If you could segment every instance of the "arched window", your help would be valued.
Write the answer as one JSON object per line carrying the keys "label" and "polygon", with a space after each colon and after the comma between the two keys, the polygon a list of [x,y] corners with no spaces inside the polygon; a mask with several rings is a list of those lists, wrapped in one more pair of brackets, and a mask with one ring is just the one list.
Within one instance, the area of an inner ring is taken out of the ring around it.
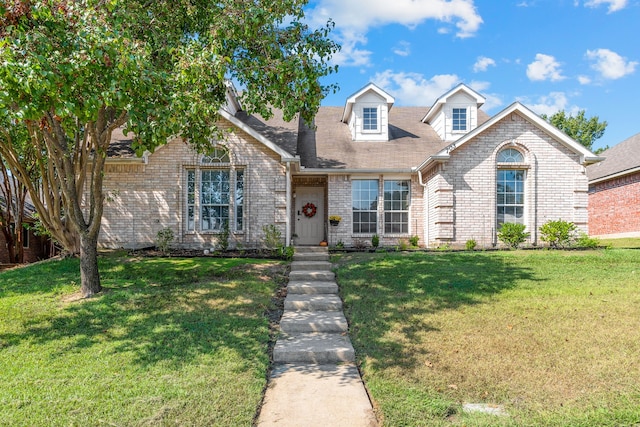
{"label": "arched window", "polygon": [[233,231],[242,231],[244,227],[243,209],[244,201],[244,170],[236,167],[232,167],[230,155],[228,149],[218,144],[208,153],[201,158],[199,167],[187,170],[187,231],[221,232],[227,227]]}
{"label": "arched window", "polygon": [[525,160],[523,154],[518,150],[514,148],[505,148],[498,153],[497,158],[498,167],[497,174],[496,200],[497,216],[497,224],[498,228],[504,223],[524,223],[525,201],[525,189],[526,169],[512,164],[523,164]]}
{"label": "arched window", "polygon": [[213,148],[211,152],[203,156],[201,160],[201,164],[224,163],[230,163],[230,158],[228,150],[224,147],[218,145]]}

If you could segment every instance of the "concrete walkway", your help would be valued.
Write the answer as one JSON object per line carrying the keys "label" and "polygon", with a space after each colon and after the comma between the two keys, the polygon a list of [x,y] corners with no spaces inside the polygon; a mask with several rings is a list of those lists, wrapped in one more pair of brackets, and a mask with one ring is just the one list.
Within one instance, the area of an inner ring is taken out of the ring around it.
{"label": "concrete walkway", "polygon": [[372,407],[356,366],[354,349],[348,336],[348,326],[342,310],[342,302],[338,295],[338,287],[330,265],[327,247],[297,247],[291,267],[283,314],[280,324],[281,334],[274,347],[273,356],[276,366],[272,372],[258,420],[258,426],[293,426],[372,427],[377,425]]}

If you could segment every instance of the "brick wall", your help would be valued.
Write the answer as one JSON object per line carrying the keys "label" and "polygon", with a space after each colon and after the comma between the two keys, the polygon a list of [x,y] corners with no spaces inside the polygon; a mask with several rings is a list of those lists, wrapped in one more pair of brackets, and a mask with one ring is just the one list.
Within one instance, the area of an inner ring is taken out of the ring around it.
{"label": "brick wall", "polygon": [[[45,239],[39,236],[34,235],[32,230],[29,230],[29,238],[28,247],[24,248],[24,263],[30,263],[42,260],[49,257],[49,247],[50,243],[48,239]],[[11,264],[15,263],[15,260],[10,260],[8,252],[5,238],[3,233],[0,233],[0,264]]]}
{"label": "brick wall", "polygon": [[545,221],[561,219],[574,222],[583,231],[587,232],[587,179],[579,162],[579,156],[549,136],[517,114],[512,114],[463,146],[451,152],[450,160],[429,180],[430,202],[430,214],[436,217],[430,220],[429,236],[432,244],[449,243],[462,247],[468,239],[475,239],[481,247],[491,246],[496,240],[496,153],[512,144],[525,154],[526,179],[525,184],[525,223],[531,235],[530,243],[539,243],[538,230]]}
{"label": "brick wall", "polygon": [[592,235],[597,236],[624,234],[630,234],[640,235],[640,172],[591,185],[588,198],[589,212],[589,230]]}
{"label": "brick wall", "polygon": [[[153,246],[157,232],[166,227],[171,228],[175,236],[174,246],[203,249],[216,246],[219,234],[214,232],[187,231],[185,219],[186,213],[186,167],[197,167],[201,156],[180,139],[176,139],[157,149],[149,156],[147,164],[107,163],[104,183],[105,203],[99,243],[101,247],[118,248],[137,248]],[[229,149],[232,167],[244,169],[244,230],[232,233],[230,240],[231,246],[255,247],[260,245],[263,237],[263,226],[275,224],[281,232],[284,240],[286,221],[286,183],[285,168],[277,155],[242,131],[236,130],[220,143]]]}

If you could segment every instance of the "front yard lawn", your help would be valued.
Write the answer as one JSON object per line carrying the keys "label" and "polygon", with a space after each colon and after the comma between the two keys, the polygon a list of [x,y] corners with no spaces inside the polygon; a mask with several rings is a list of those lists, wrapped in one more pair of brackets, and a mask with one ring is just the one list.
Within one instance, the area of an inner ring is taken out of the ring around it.
{"label": "front yard lawn", "polygon": [[[628,426],[640,424],[640,250],[609,249],[594,251],[529,251],[425,253],[352,254],[334,256],[331,261],[338,263],[337,274],[353,340],[366,384],[385,426],[490,425],[539,426]],[[503,406],[508,416],[469,414],[461,410],[464,403],[480,403]]]}
{"label": "front yard lawn", "polygon": [[78,260],[55,261],[0,273],[0,426],[90,426],[173,425],[196,426],[213,425],[246,426],[251,424],[262,397],[268,366],[269,321],[265,314],[272,304],[271,298],[284,277],[285,264],[277,261],[207,258],[135,258],[114,254],[100,258],[101,277],[106,292],[90,300],[77,300],[79,273]]}

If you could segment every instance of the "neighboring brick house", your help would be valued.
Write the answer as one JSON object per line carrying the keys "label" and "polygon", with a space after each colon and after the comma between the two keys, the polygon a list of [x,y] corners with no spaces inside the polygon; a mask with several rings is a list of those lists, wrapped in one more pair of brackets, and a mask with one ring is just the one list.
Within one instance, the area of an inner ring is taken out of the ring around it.
{"label": "neighboring brick house", "polygon": [[591,234],[595,236],[610,237],[640,237],[640,132],[600,154],[606,159],[587,168],[587,173],[589,180],[589,224]]}
{"label": "neighboring brick house", "polygon": [[[587,180],[584,166],[601,159],[517,102],[490,118],[480,109],[485,98],[465,85],[459,85],[436,100],[432,107],[394,107],[393,97],[371,83],[347,99],[344,107],[320,107],[312,127],[296,121],[287,123],[277,114],[269,121],[243,113],[232,89],[228,94],[228,105],[219,114],[231,131],[227,139],[218,142],[207,155],[198,154],[179,138],[138,159],[130,150],[130,141],[122,134],[115,135],[105,173],[106,202],[99,244],[109,247],[140,247],[153,245],[156,233],[167,226],[174,231],[177,246],[201,248],[214,247],[224,223],[229,224],[232,246],[257,247],[265,235],[262,227],[275,225],[287,243],[296,235],[297,244],[315,245],[326,239],[331,245],[341,241],[347,246],[369,241],[377,233],[382,245],[392,245],[417,234],[422,245],[435,246],[446,244],[462,247],[469,238],[486,247],[497,244],[496,229],[503,222],[522,222],[531,233],[529,244],[539,244],[538,229],[546,220],[562,218],[575,223],[587,232]],[[330,214],[343,217],[338,226],[329,225]]]}
{"label": "neighboring brick house", "polygon": [[[24,218],[26,223],[21,226],[22,238],[22,242],[24,254],[22,263],[30,263],[49,258],[55,250],[50,239],[46,237],[36,235],[32,227],[29,227],[25,224],[33,224],[33,220],[32,216],[35,212],[35,208],[31,203],[26,202]],[[10,259],[9,252],[7,248],[7,242],[4,233],[0,232],[0,264],[14,264],[18,261],[15,259]],[[11,227],[15,227],[14,223]],[[1,201],[0,203],[5,203]]]}

